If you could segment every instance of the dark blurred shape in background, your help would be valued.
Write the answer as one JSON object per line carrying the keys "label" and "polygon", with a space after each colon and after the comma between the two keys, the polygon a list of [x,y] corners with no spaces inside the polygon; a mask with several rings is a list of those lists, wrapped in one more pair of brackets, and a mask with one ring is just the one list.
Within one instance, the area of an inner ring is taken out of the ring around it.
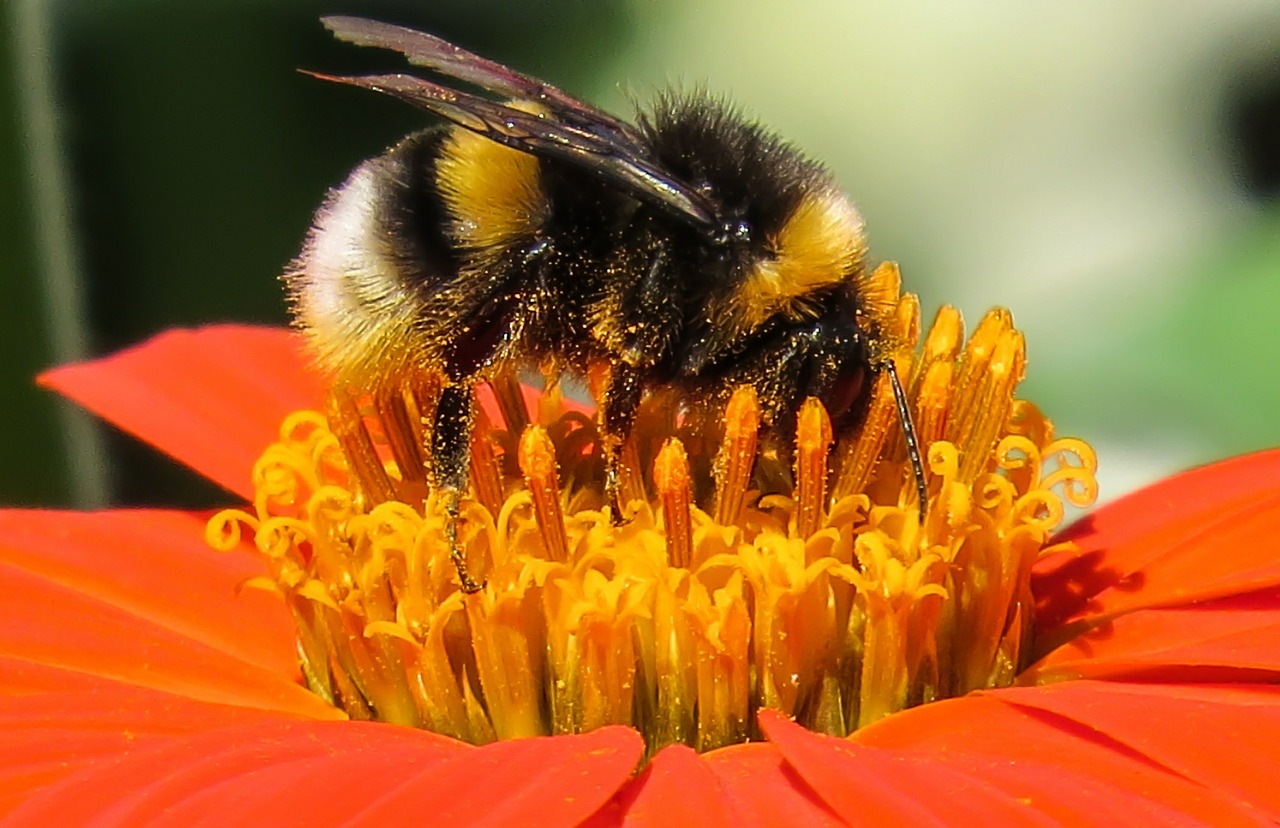
{"label": "dark blurred shape in background", "polygon": [[1232,143],[1237,164],[1236,173],[1244,190],[1256,199],[1280,202],[1280,55],[1274,55],[1267,64],[1247,72],[1229,85],[1224,96],[1227,136]]}

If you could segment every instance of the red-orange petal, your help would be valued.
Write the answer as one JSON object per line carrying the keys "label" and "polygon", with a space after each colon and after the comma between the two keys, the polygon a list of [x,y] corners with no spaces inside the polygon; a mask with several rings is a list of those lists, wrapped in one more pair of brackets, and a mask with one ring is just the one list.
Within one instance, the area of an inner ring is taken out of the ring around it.
{"label": "red-orange petal", "polygon": [[730,746],[701,755],[684,746],[670,746],[661,750],[641,772],[620,790],[606,806],[582,827],[597,828],[691,825],[709,828],[770,828],[782,825],[837,827],[846,825],[799,776],[772,744],[757,742]]}
{"label": "red-orange petal", "polygon": [[585,734],[500,741],[470,750],[394,786],[381,785],[368,793],[369,804],[349,825],[437,824],[460,828],[468,826],[540,826],[569,828],[579,825],[606,804],[628,780],[643,755],[644,743],[638,732],[622,726],[609,726]]}
{"label": "red-orange petal", "polygon": [[1169,609],[1144,609],[1115,618],[1068,641],[1019,675],[1019,684],[1041,684],[1075,678],[1124,679],[1171,682],[1240,681],[1280,683],[1280,587]]}
{"label": "red-orange petal", "polygon": [[1143,608],[1180,606],[1280,586],[1280,560],[1276,538],[1280,536],[1280,449],[1230,460],[1176,476],[1099,509],[1069,529],[1061,539],[1073,541],[1078,550],[1050,555],[1038,562],[1032,582],[1037,601],[1036,621],[1037,653],[1042,655],[1108,619]]}
{"label": "red-orange petal", "polygon": [[[129,826],[254,825],[332,825],[346,822],[365,823],[373,802],[477,750],[459,742],[420,730],[387,725],[349,722],[281,721],[215,729],[204,733],[148,742],[110,758],[88,765],[75,774],[33,793],[6,818],[5,826],[96,825]],[[430,822],[431,812],[411,802],[395,818],[379,824],[421,825]]]}
{"label": "red-orange petal", "polygon": [[5,825],[111,824],[116,826],[330,824],[382,826],[423,824],[577,826],[612,796],[629,777],[644,748],[638,734],[627,728],[609,727],[584,735],[508,741],[477,748],[420,730],[381,724],[268,721],[242,727],[223,727],[194,735],[144,742],[109,758],[101,758],[61,781],[30,793],[7,817]]}
{"label": "red-orange petal", "polygon": [[658,752],[637,777],[619,790],[609,804],[584,824],[582,828],[602,828],[625,825],[629,828],[663,828],[674,825],[697,825],[701,828],[738,828],[739,823],[733,821],[716,777],[704,758],[685,745],[672,745]]}
{"label": "red-orange petal", "polygon": [[1034,688],[1007,688],[998,692],[1003,699],[1071,719],[1111,739],[1158,765],[1217,792],[1253,806],[1269,819],[1280,822],[1280,788],[1276,784],[1276,758],[1280,737],[1280,686],[1273,684],[1161,684],[1079,681]]}
{"label": "red-orange petal", "polygon": [[38,380],[129,433],[135,435],[231,491],[248,499],[253,495],[249,472],[265,446],[277,439],[280,423],[290,411],[320,407],[322,398],[318,379],[308,370],[298,335],[283,329],[235,325],[217,325],[192,330],[172,329],[142,344],[98,360],[51,369]]}
{"label": "red-orange petal", "polygon": [[721,792],[734,825],[746,828],[770,828],[774,826],[842,826],[847,825],[794,770],[774,744],[757,742],[730,746],[705,754],[705,760],[718,779]]}
{"label": "red-orange petal", "polygon": [[[317,718],[336,718],[342,715],[298,684],[292,626],[278,597],[238,587],[246,578],[263,573],[262,563],[249,554],[215,552],[204,545],[202,516],[167,511],[119,511],[94,514],[11,510],[0,512],[0,651],[10,660],[165,692],[203,702],[241,706]],[[0,673],[0,690],[24,678]]]}
{"label": "red-orange petal", "polygon": [[[1143,825],[1180,826],[1187,828],[1206,828],[1237,824],[1260,826],[1271,824],[1265,820],[1233,821],[1233,815],[1227,813],[1220,819],[1215,813],[1208,822],[1201,816],[1193,816],[1153,797],[1119,787],[1100,775],[1070,771],[1048,764],[1031,761],[1012,763],[1000,756],[958,755],[946,757],[945,764],[1002,791],[1057,826]],[[939,763],[934,761],[926,771],[932,773]]]}
{"label": "red-orange petal", "polygon": [[[293,716],[280,712],[207,702],[67,670],[0,657],[0,674],[5,676],[6,692],[0,696],[0,815],[29,798],[33,792],[92,765],[179,735],[250,724],[270,725]],[[46,689],[57,682],[57,689]]]}
{"label": "red-orange petal", "polygon": [[[1010,690],[992,691],[913,708],[884,719],[855,733],[850,740],[863,745],[930,756],[936,760],[976,774],[1069,824],[1153,824],[1143,816],[1161,812],[1175,824],[1226,826],[1271,825],[1271,821],[1252,803],[1224,790],[1209,787],[1153,760],[1104,731],[1078,720],[1025,703],[1051,688],[1021,688],[1015,704]],[[1217,744],[1218,736],[1204,733],[1203,727],[1184,729],[1178,720],[1152,716],[1142,704],[1134,704],[1125,715],[1151,729],[1165,728],[1173,738],[1183,738],[1190,751],[1205,737],[1209,745]],[[1095,682],[1066,682],[1053,688],[1081,688],[1080,708],[1087,708],[1090,689],[1103,684]],[[1259,756],[1259,768],[1265,770],[1272,762]]]}
{"label": "red-orange petal", "polygon": [[1057,824],[1042,812],[1010,794],[985,782],[981,775],[967,773],[926,756],[889,751],[807,731],[775,711],[763,710],[759,715],[761,729],[794,769],[847,824],[873,826],[898,824],[944,828],[952,825],[1051,826]]}

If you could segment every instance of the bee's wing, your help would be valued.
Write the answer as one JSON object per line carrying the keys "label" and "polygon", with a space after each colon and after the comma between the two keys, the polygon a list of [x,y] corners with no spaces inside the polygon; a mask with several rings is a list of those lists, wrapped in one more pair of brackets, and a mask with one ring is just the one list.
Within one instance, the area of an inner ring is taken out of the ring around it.
{"label": "bee's wing", "polygon": [[710,227],[714,222],[713,210],[704,197],[657,166],[645,160],[639,147],[619,135],[601,135],[555,117],[529,113],[489,99],[459,91],[412,76],[401,74],[348,77],[309,73],[321,79],[343,83],[388,94],[440,116],[505,146],[539,156],[561,161],[593,174],[636,198],[658,207],[687,222]]}
{"label": "bee's wing", "polygon": [[639,145],[640,136],[632,125],[577,99],[544,82],[472,53],[433,35],[378,21],[346,16],[321,17],[322,23],[338,38],[356,45],[383,48],[401,53],[412,63],[505,97],[537,102],[556,112],[562,121],[602,137],[616,136],[628,143]]}

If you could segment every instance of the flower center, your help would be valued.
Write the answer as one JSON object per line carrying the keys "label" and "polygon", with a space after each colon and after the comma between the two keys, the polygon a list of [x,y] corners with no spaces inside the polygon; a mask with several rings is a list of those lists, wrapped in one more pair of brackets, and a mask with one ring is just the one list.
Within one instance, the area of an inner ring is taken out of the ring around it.
{"label": "flower center", "polygon": [[1024,366],[1023,340],[1006,311],[989,312],[966,345],[957,311],[944,307],[918,350],[918,305],[913,295],[898,296],[895,269],[883,272],[897,302],[894,358],[905,378],[927,460],[930,503],[922,520],[887,377],[877,379],[860,428],[837,436],[821,404],[810,399],[799,412],[793,450],[760,443],[760,410],[752,389],[742,388],[712,417],[676,417],[662,399],[648,402],[622,452],[621,489],[632,519],[614,527],[604,506],[603,465],[594,421],[547,392],[530,419],[516,388],[495,384],[503,428],[483,415],[473,438],[472,497],[463,500],[459,539],[469,570],[487,582],[475,595],[460,592],[444,521],[422,471],[422,419],[430,389],[408,388],[389,399],[352,398],[335,389],[326,412],[290,415],[253,471],[257,495],[250,509],[223,511],[209,522],[208,537],[216,548],[235,549],[247,528],[270,573],[250,583],[280,592],[295,619],[303,674],[311,689],[353,717],[422,727],[474,743],[628,723],[643,732],[651,752],[673,742],[708,750],[756,737],[754,711],[774,707],[813,730],[841,736],[905,707],[1012,682],[1028,649],[1032,608],[1030,569],[1064,514],[1063,500],[1086,506],[1096,494],[1094,452],[1082,441],[1059,439],[1035,406],[1012,396]]}

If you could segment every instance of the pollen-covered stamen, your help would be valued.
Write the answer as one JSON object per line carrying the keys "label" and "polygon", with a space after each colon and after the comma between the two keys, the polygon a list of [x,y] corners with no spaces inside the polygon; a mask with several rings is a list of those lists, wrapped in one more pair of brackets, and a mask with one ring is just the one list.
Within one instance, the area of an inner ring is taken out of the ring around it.
{"label": "pollen-covered stamen", "polygon": [[664,444],[654,462],[654,483],[661,501],[669,564],[676,567],[688,567],[692,558],[692,530],[690,517],[691,495],[691,483],[687,456],[684,446],[678,438],[670,438]]}
{"label": "pollen-covered stamen", "polygon": [[421,418],[414,399],[408,389],[400,386],[388,386],[374,394],[372,402],[378,419],[383,425],[382,432],[385,437],[399,474],[397,489],[397,499],[404,501],[424,499],[426,495],[426,468],[422,448],[427,444]]}
{"label": "pollen-covered stamen", "polygon": [[994,448],[1011,415],[1014,389],[1022,380],[1025,368],[1025,342],[1020,332],[1013,330],[1011,320],[1009,326],[1004,332],[989,362],[986,380],[981,387],[981,401],[972,419],[972,425],[967,432],[966,450],[963,460],[961,474],[964,479],[971,479],[987,465],[986,455]]}
{"label": "pollen-covered stamen", "polygon": [[948,439],[958,445],[964,442],[968,432],[973,430],[973,418],[978,415],[983,404],[983,390],[987,382],[987,373],[995,350],[1008,331],[1012,330],[1012,319],[1007,310],[995,309],[985,315],[970,338],[959,360],[955,382],[947,435]]}
{"label": "pollen-covered stamen", "polygon": [[716,496],[715,518],[718,523],[727,525],[735,523],[744,504],[755,462],[760,422],[760,412],[757,392],[753,386],[741,386],[733,392],[724,414],[724,431],[720,450],[715,460]]}
{"label": "pollen-covered stamen", "polygon": [[831,422],[826,410],[816,398],[808,398],[802,405],[797,422],[795,474],[796,486],[796,523],[798,536],[806,539],[820,527],[824,514],[824,499],[826,490],[828,453],[833,439]]}
{"label": "pollen-covered stamen", "polygon": [[[919,364],[924,371],[937,362],[954,362],[960,355],[964,347],[964,326],[958,310],[945,305],[938,311],[927,335],[922,343]],[[916,372],[909,388],[913,394],[918,392],[923,378],[920,372]]]}
{"label": "pollen-covered stamen", "polygon": [[917,419],[916,426],[922,449],[937,440],[944,439],[956,371],[956,361],[963,349],[963,324],[956,309],[944,306],[940,309],[922,346],[918,370],[914,371],[909,392]]}
{"label": "pollen-covered stamen", "polygon": [[915,349],[921,338],[921,315],[918,297],[909,293],[901,296],[892,314],[892,329],[888,335],[888,341],[897,344],[894,355],[901,368],[903,360],[916,364]]}
{"label": "pollen-covered stamen", "polygon": [[520,439],[518,450],[518,463],[533,502],[536,523],[541,533],[549,560],[559,562],[567,561],[568,554],[568,544],[560,501],[558,474],[554,445],[543,428],[537,425],[526,428]]}
{"label": "pollen-covered stamen", "polygon": [[499,514],[505,495],[499,462],[494,449],[492,430],[485,412],[482,408],[477,411],[476,428],[472,436],[471,444],[470,475],[476,499],[493,515]]}
{"label": "pollen-covered stamen", "polygon": [[913,407],[916,412],[916,426],[919,443],[922,447],[929,446],[935,441],[943,439],[949,397],[948,388],[954,372],[954,363],[950,361],[938,361],[927,366],[923,373],[919,389],[915,397]]}
{"label": "pollen-covered stamen", "polygon": [[638,444],[635,439],[630,438],[622,442],[617,466],[618,494],[621,503],[624,509],[631,504],[638,502],[643,502],[647,499],[642,471]]}
{"label": "pollen-covered stamen", "polygon": [[947,564],[937,552],[927,551],[916,555],[899,547],[894,539],[871,533],[860,536],[855,546],[857,571],[846,575],[857,589],[855,608],[863,623],[861,671],[857,724],[864,726],[920,700],[936,697],[938,674],[936,639],[940,606],[947,596],[943,581],[947,572]]}
{"label": "pollen-covered stamen", "polygon": [[522,434],[530,422],[527,408],[518,377],[515,371],[508,368],[499,371],[489,382],[508,431],[512,434]]}
{"label": "pollen-covered stamen", "polygon": [[851,493],[864,491],[873,477],[891,432],[896,424],[897,414],[890,379],[887,372],[882,371],[875,376],[871,400],[858,433],[842,441],[840,471],[832,494],[837,498]]}
{"label": "pollen-covered stamen", "polygon": [[969,482],[988,462],[988,455],[994,448],[1000,432],[1007,424],[1012,410],[1012,391],[1022,379],[1025,366],[1025,344],[1021,333],[1013,329],[1012,318],[1007,311],[991,311],[984,318],[971,338],[962,358],[946,434],[948,440],[961,449],[960,478]]}
{"label": "pollen-covered stamen", "polygon": [[394,498],[393,485],[373,444],[356,401],[343,389],[332,389],[326,399],[326,416],[365,497],[373,504],[386,502]]}

